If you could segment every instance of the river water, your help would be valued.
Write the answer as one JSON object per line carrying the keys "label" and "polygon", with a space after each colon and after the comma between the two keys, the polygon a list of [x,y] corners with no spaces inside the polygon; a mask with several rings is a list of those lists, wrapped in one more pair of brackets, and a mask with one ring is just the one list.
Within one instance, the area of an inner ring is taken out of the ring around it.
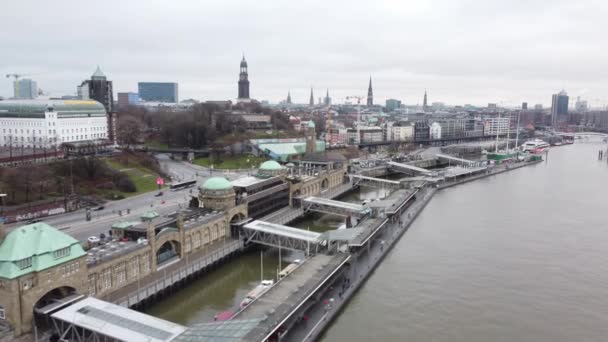
{"label": "river water", "polygon": [[552,149],[545,163],[451,188],[438,192],[411,227],[359,291],[326,333],[322,341],[608,341],[608,234],[606,194],[608,187],[608,163],[597,161],[598,150],[606,145],[581,143]]}
{"label": "river water", "polygon": [[[588,143],[553,148],[544,163],[439,191],[414,223],[326,332],[321,341],[602,341],[608,340],[608,229],[604,189],[608,188],[608,163],[597,161],[597,151],[606,145]],[[234,307],[260,280],[260,251],[254,251],[238,257],[203,276],[175,294],[149,308],[146,312],[184,325],[211,321],[216,313]],[[334,229],[343,223],[343,219],[329,215],[314,214],[293,223],[297,227],[318,231]],[[264,278],[269,279],[277,273],[278,255],[270,250],[264,254]],[[384,191],[365,189],[341,199],[355,202],[384,195]],[[284,265],[298,256],[283,252]]]}

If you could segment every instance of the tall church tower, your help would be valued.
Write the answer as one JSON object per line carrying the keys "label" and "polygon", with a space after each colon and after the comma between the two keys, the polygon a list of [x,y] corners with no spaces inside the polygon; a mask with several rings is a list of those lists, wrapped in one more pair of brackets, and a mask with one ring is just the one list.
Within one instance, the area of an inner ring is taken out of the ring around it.
{"label": "tall church tower", "polygon": [[373,106],[373,97],[372,82],[371,75],[370,77],[368,89],[367,102],[367,106]]}
{"label": "tall church tower", "polygon": [[290,91],[288,91],[287,99],[286,100],[286,104],[292,104],[291,96],[290,95]]}
{"label": "tall church tower", "polygon": [[428,107],[427,98],[427,92],[425,88],[425,91],[423,101],[423,111],[425,111],[426,112]]}
{"label": "tall church tower", "polygon": [[238,85],[238,99],[245,100],[250,99],[249,91],[248,68],[247,64],[244,54],[242,60],[240,63],[240,71]]}
{"label": "tall church tower", "polygon": [[311,107],[314,106],[314,99],[313,88],[311,87],[310,95],[309,104]]}
{"label": "tall church tower", "polygon": [[315,128],[316,128],[315,124],[311,119],[308,123],[308,125],[306,133],[306,153],[308,154],[317,152],[316,151],[316,132]]}

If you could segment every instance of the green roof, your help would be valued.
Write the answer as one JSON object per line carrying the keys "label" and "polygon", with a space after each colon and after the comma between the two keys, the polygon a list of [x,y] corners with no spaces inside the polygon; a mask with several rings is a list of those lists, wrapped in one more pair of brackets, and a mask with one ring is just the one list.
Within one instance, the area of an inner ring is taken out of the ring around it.
{"label": "green roof", "polygon": [[104,73],[101,70],[99,66],[97,66],[97,68],[93,75],[90,77],[93,79],[105,79],[106,77]]}
{"label": "green roof", "polygon": [[223,190],[232,189],[232,185],[230,181],[223,177],[211,177],[203,183],[202,188],[205,190]]}
{"label": "green roof", "polygon": [[269,160],[262,163],[259,168],[260,170],[273,171],[281,170],[285,167],[282,166],[277,162],[273,160]]}
{"label": "green roof", "polygon": [[[300,142],[290,142],[268,143],[262,143],[258,145],[259,148],[270,156],[271,158],[285,162],[287,161],[290,156],[302,154],[306,153],[306,144],[305,140]],[[325,141],[316,141],[316,152],[321,152],[325,151]]]}
{"label": "green roof", "polygon": [[[20,227],[10,232],[5,238],[0,245],[0,278],[11,279],[34,272],[38,272],[64,263],[86,255],[85,251],[77,240],[45,223],[41,222]],[[64,250],[59,257],[53,252]]]}
{"label": "green roof", "polygon": [[141,223],[142,222],[136,221],[120,221],[118,222],[113,224],[111,227],[117,229],[126,229],[132,227]]}
{"label": "green roof", "polygon": [[312,120],[308,122],[308,127],[311,128],[315,128],[316,126],[314,122],[314,120],[313,122]]}
{"label": "green roof", "polygon": [[146,212],[139,218],[141,218],[145,220],[152,220],[160,216],[156,211],[151,210]]}

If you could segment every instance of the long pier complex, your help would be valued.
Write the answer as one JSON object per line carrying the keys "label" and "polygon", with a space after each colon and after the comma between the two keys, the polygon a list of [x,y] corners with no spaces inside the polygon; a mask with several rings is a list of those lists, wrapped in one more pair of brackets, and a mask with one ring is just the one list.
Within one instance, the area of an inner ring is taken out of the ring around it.
{"label": "long pier complex", "polygon": [[[111,226],[112,240],[104,244],[82,247],[77,241],[50,226],[40,223],[22,227],[0,237],[0,252],[13,266],[0,265],[0,308],[10,324],[0,325],[0,341],[33,333],[36,337],[53,334],[62,341],[315,341],[318,337],[409,227],[437,191],[456,185],[534,164],[541,160],[535,156],[504,163],[492,164],[437,154],[435,161],[452,167],[431,169],[413,164],[389,162],[369,170],[357,170],[350,167],[344,156],[327,153],[303,158],[288,169],[273,161],[262,163],[257,174],[230,182],[222,177],[214,177],[202,184],[197,198],[198,206],[164,217],[150,211],[134,222],[118,222]],[[227,258],[253,245],[301,251],[306,257],[260,295],[223,320],[184,326],[146,315],[135,310],[140,304],[155,300],[156,296],[197,277],[207,269],[221,264]],[[317,232],[291,227],[290,222],[311,211],[344,216],[348,228]],[[367,203],[348,203],[336,199],[355,188],[368,186],[392,190],[386,197]],[[53,246],[31,252],[31,256],[14,252],[20,243],[49,239]],[[19,289],[19,300],[7,294],[7,289]],[[384,175],[396,174],[403,177],[380,178]]]}

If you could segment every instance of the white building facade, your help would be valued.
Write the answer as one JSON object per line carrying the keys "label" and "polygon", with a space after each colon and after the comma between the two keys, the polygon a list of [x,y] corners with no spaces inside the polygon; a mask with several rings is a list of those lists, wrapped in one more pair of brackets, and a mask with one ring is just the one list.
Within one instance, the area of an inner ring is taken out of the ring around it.
{"label": "white building facade", "polygon": [[23,146],[29,148],[48,148],[59,147],[62,143],[104,140],[108,138],[107,114],[103,105],[97,101],[87,100],[64,101],[56,100],[11,100],[9,101],[0,101],[0,146],[7,147]]}
{"label": "white building facade", "polygon": [[394,126],[390,127],[390,135],[389,141],[408,141],[413,140],[414,131],[414,127],[411,125],[406,125],[402,126]]}
{"label": "white building facade", "polygon": [[442,127],[440,123],[438,122],[433,122],[430,127],[430,139],[437,140],[438,140],[442,138]]}
{"label": "white building facade", "polygon": [[484,135],[488,136],[489,135],[504,135],[508,134],[510,122],[510,118],[506,117],[504,118],[500,118],[488,118],[484,120]]}

